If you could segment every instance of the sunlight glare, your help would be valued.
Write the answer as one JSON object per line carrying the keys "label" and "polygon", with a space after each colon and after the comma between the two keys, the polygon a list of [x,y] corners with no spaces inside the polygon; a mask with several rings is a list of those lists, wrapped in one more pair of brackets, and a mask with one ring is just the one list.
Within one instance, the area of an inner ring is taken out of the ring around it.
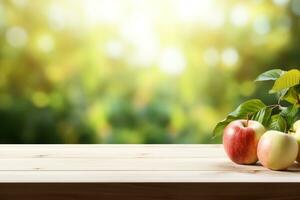
{"label": "sunlight glare", "polygon": [[222,53],[222,61],[225,66],[229,68],[234,67],[235,67],[239,59],[239,55],[236,49],[232,47],[227,47],[229,48],[224,49]]}
{"label": "sunlight glare", "polygon": [[116,40],[111,40],[110,42],[109,40],[105,46],[106,54],[111,58],[115,59],[119,58],[123,55],[124,51],[124,47],[123,47],[122,43]]}
{"label": "sunlight glare", "polygon": [[238,27],[242,27],[242,26],[246,25],[249,19],[249,11],[247,7],[241,4],[234,7],[231,14],[231,20],[232,24]]}
{"label": "sunlight glare", "polygon": [[214,2],[213,0],[178,0],[176,1],[175,2],[175,11],[177,12],[179,19],[183,21],[184,22],[195,22],[202,21],[206,22],[213,18],[214,14],[215,14],[213,11],[215,7]]}
{"label": "sunlight glare", "polygon": [[85,0],[83,6],[88,22],[89,22],[93,25],[98,23],[102,23],[113,24],[118,23],[122,18],[122,14],[123,10],[122,6],[122,2],[118,0]]}
{"label": "sunlight glare", "polygon": [[177,75],[181,74],[184,70],[186,66],[186,60],[182,52],[178,48],[174,47],[170,47],[163,50],[161,58],[159,65],[160,69],[164,72],[171,75]]}

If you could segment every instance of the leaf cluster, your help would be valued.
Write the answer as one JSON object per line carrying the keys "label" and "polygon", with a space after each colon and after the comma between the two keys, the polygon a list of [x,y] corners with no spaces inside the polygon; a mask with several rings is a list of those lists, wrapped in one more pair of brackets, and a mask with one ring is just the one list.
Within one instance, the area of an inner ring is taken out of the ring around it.
{"label": "leaf cluster", "polygon": [[[245,102],[241,104],[223,120],[217,124],[213,132],[214,137],[215,136],[223,133],[224,128],[231,122],[238,119],[243,119],[254,120],[258,121],[264,125],[267,129],[272,130],[276,130],[284,132],[287,132],[291,130],[293,123],[297,120],[299,112],[300,102],[300,71],[297,69],[293,69],[288,71],[284,71],[279,69],[274,69],[265,72],[258,76],[255,81],[258,82],[270,81],[274,81],[273,88],[268,92],[271,94],[276,94],[278,104],[272,105],[268,105],[264,104],[261,100],[257,99],[252,99]],[[283,101],[287,102],[288,106],[285,107],[281,105],[282,100]]]}

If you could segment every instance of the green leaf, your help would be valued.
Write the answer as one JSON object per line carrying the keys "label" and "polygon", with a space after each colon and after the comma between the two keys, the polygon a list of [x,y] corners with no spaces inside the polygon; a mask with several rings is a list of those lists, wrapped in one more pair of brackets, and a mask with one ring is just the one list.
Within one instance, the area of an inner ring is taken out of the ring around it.
{"label": "green leaf", "polygon": [[[266,108],[266,106],[261,100],[257,99],[253,99],[245,102],[239,105],[238,108],[227,116],[227,118],[217,124],[213,131],[213,136],[216,136],[223,133],[224,128],[231,122],[238,119],[251,119],[251,116],[256,116],[259,117],[262,121],[266,121],[269,114],[269,110],[262,111],[262,109]],[[256,113],[260,112],[261,110],[261,113],[259,115]]]}
{"label": "green leaf", "polygon": [[284,71],[280,69],[272,69],[274,70],[270,70],[263,73],[258,76],[255,81],[263,81],[276,80],[286,71]]}
{"label": "green leaf", "polygon": [[255,120],[261,123],[265,126],[269,126],[268,125],[270,122],[272,111],[272,109],[268,107],[266,107],[262,109],[254,115],[252,115],[254,116],[250,119]]}
{"label": "green leaf", "polygon": [[269,130],[275,130],[283,132],[285,132],[287,128],[287,124],[285,120],[281,115],[277,114],[275,116],[274,114],[271,118],[269,126],[268,125]]}
{"label": "green leaf", "polygon": [[296,69],[292,69],[294,70],[290,70],[282,75],[282,76],[277,79],[274,84],[273,87],[270,91],[270,93],[274,93],[279,92],[284,89],[292,87],[296,85],[300,84],[300,71]]}
{"label": "green leaf", "polygon": [[285,89],[284,89],[277,93],[277,97],[280,101],[284,99],[284,97],[287,93],[289,90],[289,88]]}
{"label": "green leaf", "polygon": [[227,118],[218,123],[215,127],[213,131],[213,136],[221,135],[223,132],[223,131],[228,124],[233,121],[237,119],[237,118],[230,116],[227,117]]}
{"label": "green leaf", "polygon": [[240,105],[239,105],[237,109],[228,115],[230,116],[238,118],[247,118],[253,115],[258,112],[262,109],[266,107],[266,106],[261,100],[257,99],[252,99],[254,100],[249,100],[245,102]]}
{"label": "green leaf", "polygon": [[293,124],[296,120],[298,112],[298,106],[294,105],[293,105],[291,106],[290,106],[286,108],[279,113],[285,120],[287,123],[287,127],[286,127],[288,131],[292,126]]}
{"label": "green leaf", "polygon": [[284,100],[290,103],[294,104],[298,103],[298,99],[300,98],[300,95],[298,91],[297,90],[297,86],[293,86],[295,87],[290,88],[287,90],[282,98]]}

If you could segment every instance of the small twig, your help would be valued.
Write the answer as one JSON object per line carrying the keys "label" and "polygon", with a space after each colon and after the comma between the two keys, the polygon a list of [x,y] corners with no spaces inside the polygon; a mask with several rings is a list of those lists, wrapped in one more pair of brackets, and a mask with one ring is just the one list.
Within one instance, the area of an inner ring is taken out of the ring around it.
{"label": "small twig", "polygon": [[280,104],[272,104],[274,105],[269,105],[266,107],[271,107],[269,108],[273,109],[277,107],[280,107]]}
{"label": "small twig", "polygon": [[277,108],[280,110],[283,110],[287,108],[285,107],[284,107],[279,104],[273,104],[275,105],[270,105],[266,106],[272,109]]}
{"label": "small twig", "polygon": [[282,98],[281,95],[278,99],[277,104],[280,105],[281,99]]}

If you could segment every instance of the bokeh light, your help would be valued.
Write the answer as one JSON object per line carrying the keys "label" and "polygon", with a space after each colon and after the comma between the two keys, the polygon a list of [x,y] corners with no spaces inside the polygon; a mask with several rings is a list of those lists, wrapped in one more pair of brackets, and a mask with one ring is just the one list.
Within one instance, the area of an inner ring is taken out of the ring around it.
{"label": "bokeh light", "polygon": [[300,57],[299,35],[300,11],[300,4],[298,0],[274,0],[270,1],[252,0],[246,1],[226,0],[222,1],[210,0],[53,0],[46,1],[27,0],[6,0],[0,2],[0,143],[217,143],[221,141],[220,136],[211,140],[211,133],[215,124],[242,101],[253,97],[262,99],[269,104],[273,97],[263,92],[268,89],[251,81],[260,73],[271,68],[289,69],[299,65]]}

